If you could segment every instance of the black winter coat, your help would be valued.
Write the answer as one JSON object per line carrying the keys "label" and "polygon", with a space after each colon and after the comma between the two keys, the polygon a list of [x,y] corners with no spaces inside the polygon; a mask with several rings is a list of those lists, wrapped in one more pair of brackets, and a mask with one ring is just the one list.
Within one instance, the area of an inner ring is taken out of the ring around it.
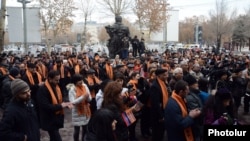
{"label": "black winter coat", "polygon": [[2,108],[5,109],[6,109],[7,105],[10,103],[12,96],[11,87],[10,89],[11,82],[12,80],[8,77],[7,77],[3,80],[1,90],[3,98],[3,103]]}
{"label": "black winter coat", "polygon": [[25,104],[19,101],[15,100],[10,102],[10,103],[4,112],[3,118],[2,119],[0,123],[0,140],[5,141],[24,141],[25,134],[27,137],[27,141],[40,141],[39,123],[34,109],[34,105],[30,103],[29,104]]}
{"label": "black winter coat", "polygon": [[45,85],[44,85],[42,86],[41,86],[37,94],[38,103],[39,107],[39,112],[41,128],[46,131],[52,130],[56,130],[60,128],[63,128],[64,122],[64,115],[62,114],[56,114],[56,112],[62,110],[62,108],[61,104],[57,104],[57,105],[52,104],[52,99],[50,94],[49,91]]}

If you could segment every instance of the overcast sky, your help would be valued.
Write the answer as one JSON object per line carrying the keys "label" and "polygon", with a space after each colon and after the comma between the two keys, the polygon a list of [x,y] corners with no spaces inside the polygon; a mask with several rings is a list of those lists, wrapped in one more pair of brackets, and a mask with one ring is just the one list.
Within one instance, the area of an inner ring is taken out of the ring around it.
{"label": "overcast sky", "polygon": [[[202,15],[208,16],[209,12],[210,11],[216,8],[215,7],[216,0],[169,0],[167,1],[171,4],[169,5],[175,9],[179,10],[179,19],[181,20],[185,19],[185,17],[199,16]],[[226,0],[228,3],[229,9],[233,10],[233,9],[237,8],[238,14],[243,14],[247,8],[248,7],[250,7],[250,0]],[[7,6],[21,6],[21,3],[18,3],[17,0],[6,0],[7,2]],[[98,13],[98,11],[95,11],[91,17],[92,17],[92,20],[97,20],[101,18],[101,17]],[[131,20],[135,18],[135,16],[131,16],[127,15],[125,16],[127,19],[131,19]],[[79,19],[79,15],[77,16],[78,18],[76,19]],[[33,1],[35,0],[31,0],[29,1]],[[76,1],[78,0],[74,0]]]}

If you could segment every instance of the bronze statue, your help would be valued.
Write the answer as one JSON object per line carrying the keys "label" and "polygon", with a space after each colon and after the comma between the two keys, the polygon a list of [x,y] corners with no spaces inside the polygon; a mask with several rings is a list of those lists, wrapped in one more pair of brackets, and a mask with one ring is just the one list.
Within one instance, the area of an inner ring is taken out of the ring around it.
{"label": "bronze statue", "polygon": [[114,58],[117,54],[122,56],[121,57],[123,58],[127,55],[124,55],[124,51],[128,51],[129,46],[130,34],[129,29],[128,27],[123,25],[122,22],[122,17],[118,15],[115,18],[115,22],[111,27],[110,25],[106,26],[105,25],[106,30],[110,37],[110,40],[109,38],[107,46],[109,50],[109,56],[110,58]]}

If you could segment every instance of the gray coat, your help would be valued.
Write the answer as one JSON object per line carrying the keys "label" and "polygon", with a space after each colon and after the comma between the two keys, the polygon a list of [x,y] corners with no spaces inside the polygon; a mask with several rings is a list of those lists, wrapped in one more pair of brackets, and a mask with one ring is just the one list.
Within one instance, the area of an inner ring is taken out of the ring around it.
{"label": "gray coat", "polygon": [[91,95],[89,89],[86,84],[83,84],[84,88],[85,87],[87,95],[89,95],[88,99],[87,99],[83,96],[76,98],[76,89],[74,84],[69,84],[68,83],[67,88],[69,92],[69,101],[73,103],[75,105],[72,109],[72,122],[73,126],[78,126],[87,125],[90,119],[91,118],[84,115],[78,115],[77,108],[77,106],[76,105],[80,103],[84,100],[88,100],[86,101],[90,102],[92,98],[91,99]]}

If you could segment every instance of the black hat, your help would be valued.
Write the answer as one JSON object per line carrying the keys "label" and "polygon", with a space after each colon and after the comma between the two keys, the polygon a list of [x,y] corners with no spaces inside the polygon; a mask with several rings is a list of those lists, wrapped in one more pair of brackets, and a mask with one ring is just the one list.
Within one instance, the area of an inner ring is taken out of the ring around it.
{"label": "black hat", "polygon": [[187,82],[189,86],[194,85],[192,84],[198,83],[195,77],[194,76],[189,74],[190,75],[187,75],[182,79]]}
{"label": "black hat", "polygon": [[27,66],[29,68],[36,68],[36,64],[32,63],[28,63]]}
{"label": "black hat", "polygon": [[96,70],[90,69],[86,72],[88,74],[92,74],[96,72],[94,71]]}
{"label": "black hat", "polygon": [[156,77],[157,76],[166,72],[168,71],[165,69],[157,69],[155,72]]}
{"label": "black hat", "polygon": [[57,58],[56,63],[62,63],[62,62],[59,58],[58,60]]}
{"label": "black hat", "polygon": [[116,69],[118,69],[125,66],[126,65],[121,64],[117,64],[119,65],[116,65]]}
{"label": "black hat", "polygon": [[12,77],[16,77],[19,73],[20,75],[20,72],[18,68],[14,67],[10,69],[9,73]]}

